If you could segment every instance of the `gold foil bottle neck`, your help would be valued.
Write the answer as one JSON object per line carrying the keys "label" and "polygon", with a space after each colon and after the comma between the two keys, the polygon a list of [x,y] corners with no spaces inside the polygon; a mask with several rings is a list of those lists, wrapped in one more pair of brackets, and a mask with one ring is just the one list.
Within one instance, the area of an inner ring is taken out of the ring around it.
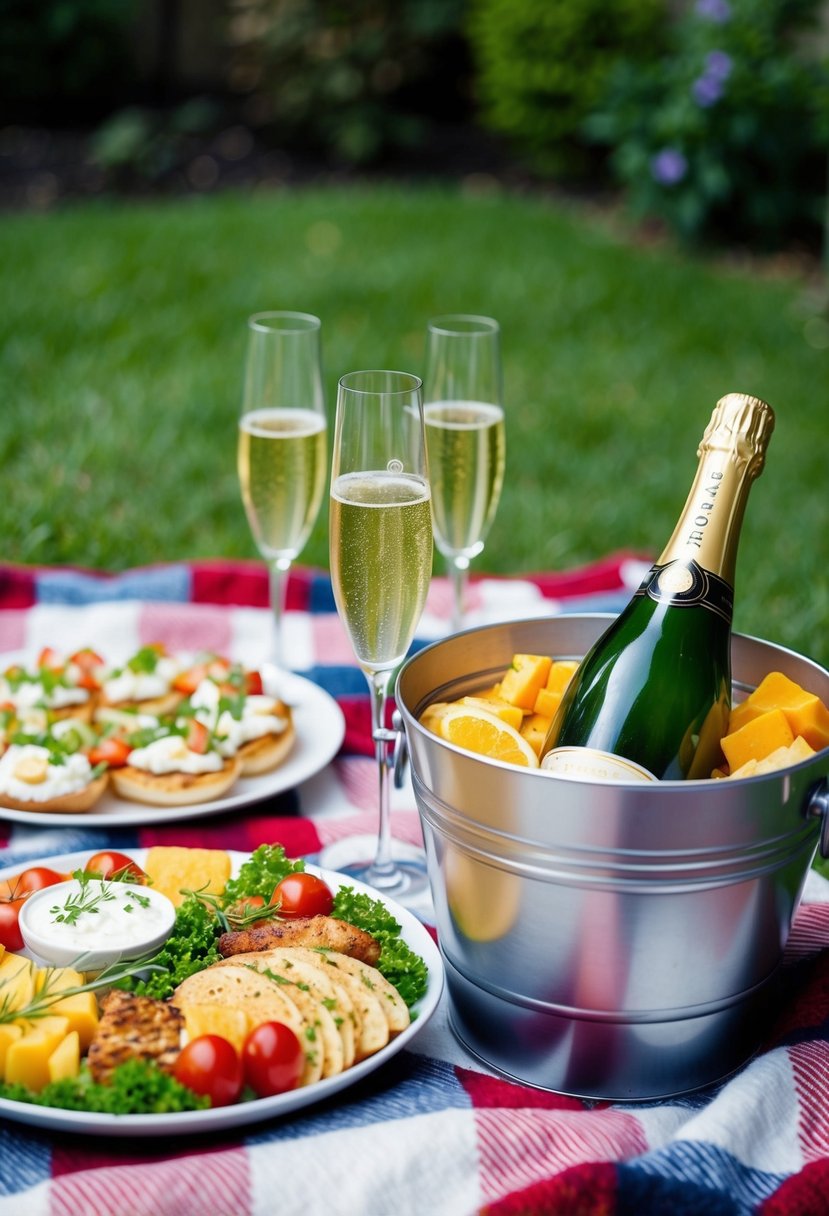
{"label": "gold foil bottle neck", "polygon": [[698,449],[698,457],[711,450],[730,451],[735,462],[746,465],[749,477],[755,478],[763,469],[766,451],[775,423],[774,412],[768,404],[760,399],[746,394],[730,393],[721,398],[715,407]]}

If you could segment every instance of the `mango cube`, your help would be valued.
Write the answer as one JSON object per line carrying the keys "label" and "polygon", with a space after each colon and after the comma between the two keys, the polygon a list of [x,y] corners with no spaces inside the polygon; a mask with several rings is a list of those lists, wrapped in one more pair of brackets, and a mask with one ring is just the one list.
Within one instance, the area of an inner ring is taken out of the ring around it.
{"label": "mango cube", "polygon": [[23,1028],[19,1025],[11,1023],[0,1024],[0,1078],[5,1078],[5,1060],[9,1046],[23,1035]]}
{"label": "mango cube", "polygon": [[31,1002],[34,995],[36,970],[31,960],[22,955],[7,951],[0,960],[0,1000],[11,1010],[20,1009]]}
{"label": "mango cube", "polygon": [[70,1030],[63,1039],[47,1058],[48,1081],[56,1081],[64,1079],[78,1077],[80,1069],[80,1045],[78,1033]]}
{"label": "mango cube", "polygon": [[515,653],[512,659],[511,665],[501,681],[501,697],[509,703],[529,712],[533,711],[537,695],[546,682],[553,662],[549,656],[544,656]]}
{"label": "mango cube", "polygon": [[68,1028],[67,1019],[59,1017],[45,1017],[37,1021],[35,1028],[27,1032],[10,1044],[6,1053],[5,1068],[5,1079],[8,1084],[16,1083],[24,1085],[35,1092],[39,1092],[49,1081],[48,1059],[66,1036]]}
{"label": "mango cube", "polygon": [[777,708],[783,709],[794,736],[801,736],[816,751],[829,745],[829,709],[816,694],[810,693],[780,672],[770,672],[746,700],[762,712]]}
{"label": "mango cube", "polygon": [[763,714],[722,739],[722,749],[732,773],[739,769],[749,760],[761,760],[781,747],[787,747],[794,742],[794,736],[783,710],[778,708]]}

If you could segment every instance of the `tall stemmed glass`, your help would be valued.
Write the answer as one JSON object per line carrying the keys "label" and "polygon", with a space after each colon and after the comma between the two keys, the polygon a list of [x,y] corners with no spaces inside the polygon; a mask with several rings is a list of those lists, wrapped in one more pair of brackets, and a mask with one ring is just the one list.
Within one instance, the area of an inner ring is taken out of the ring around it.
{"label": "tall stemmed glass", "polygon": [[277,667],[286,667],[283,631],[286,580],[291,564],[304,547],[319,512],[325,488],[327,453],[326,428],[321,366],[321,320],[302,312],[261,312],[248,318],[248,338],[238,442],[238,471],[246,514],[258,551],[270,564],[270,599],[274,616],[273,659]]}
{"label": "tall stemmed glass", "polygon": [[339,381],[332,461],[330,509],[330,567],[336,605],[370,689],[372,726],[379,777],[379,829],[377,839],[358,837],[339,842],[323,853],[323,863],[356,876],[407,903],[428,885],[423,861],[393,855],[389,795],[389,746],[396,736],[386,728],[386,707],[390,677],[406,655],[425,602],[431,575],[433,544],[429,486],[420,379],[409,373],[377,370],[348,373]]}
{"label": "tall stemmed glass", "polygon": [[432,491],[435,544],[447,561],[453,584],[452,629],[461,629],[463,622],[466,578],[471,560],[481,553],[499,501],[504,476],[505,444],[499,325],[490,317],[449,315],[431,319],[427,325],[427,364],[424,386],[424,409]]}

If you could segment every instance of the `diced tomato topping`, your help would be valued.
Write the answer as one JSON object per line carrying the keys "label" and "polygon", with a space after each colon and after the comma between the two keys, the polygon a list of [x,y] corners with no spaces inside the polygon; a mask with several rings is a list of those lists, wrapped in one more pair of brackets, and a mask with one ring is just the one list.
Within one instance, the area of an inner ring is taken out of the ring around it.
{"label": "diced tomato topping", "polygon": [[132,748],[126,741],[115,736],[110,736],[100,740],[98,744],[88,752],[90,763],[94,766],[101,763],[105,763],[111,768],[122,767],[128,763],[128,758]]}
{"label": "diced tomato topping", "polygon": [[187,734],[185,739],[187,748],[199,754],[205,754],[209,749],[210,737],[210,733],[206,725],[197,719],[193,718],[188,724]]}
{"label": "diced tomato topping", "polygon": [[245,673],[245,690],[248,695],[259,695],[263,694],[263,683],[261,673],[255,670],[250,670]]}
{"label": "diced tomato topping", "polygon": [[172,687],[186,696],[192,695],[205,677],[207,673],[207,668],[205,664],[199,663],[178,674],[172,682]]}
{"label": "diced tomato topping", "polygon": [[104,661],[102,657],[92,649],[87,647],[77,651],[71,656],[69,661],[84,671],[89,671],[104,665]]}
{"label": "diced tomato topping", "polygon": [[62,670],[65,665],[61,657],[53,647],[45,646],[40,653],[37,662],[37,666],[42,669],[44,668],[56,671]]}

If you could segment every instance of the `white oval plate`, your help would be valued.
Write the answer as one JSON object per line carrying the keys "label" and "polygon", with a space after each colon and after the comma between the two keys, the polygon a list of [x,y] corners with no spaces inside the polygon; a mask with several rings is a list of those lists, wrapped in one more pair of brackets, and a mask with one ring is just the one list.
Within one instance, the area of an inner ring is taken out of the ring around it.
{"label": "white oval plate", "polygon": [[[437,1007],[443,989],[444,971],[439,952],[430,934],[419,920],[399,904],[360,882],[309,864],[306,869],[322,876],[332,889],[347,885],[384,903],[401,926],[402,937],[412,949],[424,959],[428,970],[428,987],[424,996],[412,1009],[412,1023],[378,1052],[341,1073],[285,1094],[213,1109],[165,1114],[115,1115],[62,1109],[0,1099],[0,1116],[19,1122],[56,1131],[113,1136],[150,1137],[221,1131],[281,1116],[327,1098],[349,1087],[380,1067],[410,1043],[424,1028]],[[45,865],[67,872],[82,867],[95,850],[86,850],[17,864],[0,870],[0,878],[13,875],[32,865]],[[229,850],[234,874],[249,855]],[[145,860],[147,849],[127,849],[127,853],[141,866]]]}
{"label": "white oval plate", "polygon": [[55,827],[81,825],[92,827],[151,825],[209,815],[260,801],[293,788],[323,769],[337,753],[344,737],[345,721],[337,702],[318,685],[292,672],[280,676],[280,694],[292,705],[296,734],[294,747],[284,762],[273,772],[256,777],[240,778],[226,797],[184,807],[158,807],[120,798],[107,791],[91,812],[81,813],[40,812],[0,807],[0,818],[31,825]]}

